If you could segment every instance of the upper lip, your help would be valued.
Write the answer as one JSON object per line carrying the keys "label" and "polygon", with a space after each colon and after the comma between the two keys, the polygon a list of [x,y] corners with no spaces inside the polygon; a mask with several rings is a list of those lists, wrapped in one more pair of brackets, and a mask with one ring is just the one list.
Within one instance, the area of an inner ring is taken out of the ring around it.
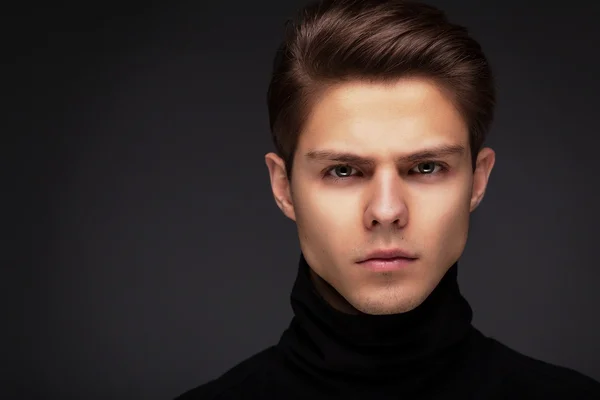
{"label": "upper lip", "polygon": [[416,258],[414,255],[402,249],[395,248],[393,249],[381,249],[371,252],[365,257],[358,262],[363,262],[372,259],[389,259],[402,257],[403,258]]}

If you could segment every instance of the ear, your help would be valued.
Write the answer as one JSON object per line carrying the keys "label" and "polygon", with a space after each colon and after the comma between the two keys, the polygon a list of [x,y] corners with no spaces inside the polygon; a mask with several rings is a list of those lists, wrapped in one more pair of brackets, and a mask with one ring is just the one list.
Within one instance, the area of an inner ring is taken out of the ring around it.
{"label": "ear", "polygon": [[269,153],[265,155],[265,161],[269,171],[272,191],[276,203],[285,216],[295,221],[295,213],[291,193],[290,182],[287,176],[284,160],[275,153]]}
{"label": "ear", "polygon": [[487,147],[480,150],[477,157],[476,166],[473,177],[473,183],[471,200],[470,205],[470,210],[471,212],[475,210],[481,202],[484,196],[491,172],[495,163],[495,152],[490,148]]}

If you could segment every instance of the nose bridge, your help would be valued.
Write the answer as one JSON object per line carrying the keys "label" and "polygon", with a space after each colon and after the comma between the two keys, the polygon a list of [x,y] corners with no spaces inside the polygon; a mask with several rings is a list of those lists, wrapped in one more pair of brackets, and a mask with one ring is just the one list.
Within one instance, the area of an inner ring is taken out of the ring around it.
{"label": "nose bridge", "polygon": [[370,226],[376,222],[382,224],[388,224],[402,222],[405,218],[406,211],[405,196],[401,178],[395,170],[390,169],[380,172],[373,177],[371,190],[369,192],[369,203],[367,209],[367,222]]}

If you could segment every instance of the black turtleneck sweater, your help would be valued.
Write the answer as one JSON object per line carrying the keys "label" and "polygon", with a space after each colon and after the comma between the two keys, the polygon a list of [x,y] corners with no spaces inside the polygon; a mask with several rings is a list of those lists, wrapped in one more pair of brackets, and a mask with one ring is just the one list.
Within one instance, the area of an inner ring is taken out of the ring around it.
{"label": "black turtleneck sweater", "polygon": [[218,378],[183,394],[176,400],[266,399],[270,400],[369,399],[512,399],[589,399],[600,400],[600,383],[574,370],[549,364],[523,355],[484,335],[472,326],[472,309],[460,293],[457,280],[457,263],[453,265],[427,299],[414,310],[402,314],[386,315],[346,314],[330,306],[318,293],[310,277],[310,268],[302,255],[296,280],[290,297],[294,316],[289,327],[283,334],[278,344],[262,351],[237,365]]}

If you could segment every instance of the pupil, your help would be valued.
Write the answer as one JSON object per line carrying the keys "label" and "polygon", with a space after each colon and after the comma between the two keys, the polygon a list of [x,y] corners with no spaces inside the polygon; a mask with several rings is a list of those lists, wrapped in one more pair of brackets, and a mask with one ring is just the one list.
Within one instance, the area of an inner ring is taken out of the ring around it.
{"label": "pupil", "polygon": [[433,165],[430,163],[425,163],[421,165],[426,167],[420,169],[423,170],[420,172],[423,172],[428,173],[432,171],[428,171],[432,168],[429,168]]}
{"label": "pupil", "polygon": [[342,167],[338,167],[339,176],[340,175],[344,175],[348,174],[348,168],[345,166],[340,166]]}

